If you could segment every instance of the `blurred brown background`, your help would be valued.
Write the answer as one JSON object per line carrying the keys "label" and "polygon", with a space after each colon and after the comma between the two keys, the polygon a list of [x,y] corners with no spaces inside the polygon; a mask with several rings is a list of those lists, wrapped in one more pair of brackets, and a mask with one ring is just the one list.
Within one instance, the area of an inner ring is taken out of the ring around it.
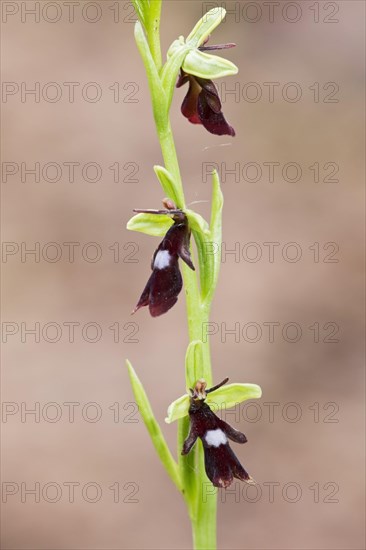
{"label": "blurred brown background", "polygon": [[[161,318],[151,319],[145,309],[129,317],[150,272],[150,257],[160,240],[124,230],[134,207],[159,208],[162,196],[151,166],[162,162],[154,128],[144,71],[133,38],[133,13],[128,2],[91,2],[39,2],[2,2],[3,122],[3,303],[2,546],[11,549],[121,549],[190,548],[190,528],[183,502],[164,472],[136,410],[124,363],[127,356],[140,375],[171,448],[175,449],[176,426],[164,424],[166,407],[184,391],[184,357],[187,339],[183,293],[174,309]],[[172,120],[188,202],[208,201],[191,206],[207,218],[211,191],[205,163],[219,163],[225,197],[223,240],[227,249],[238,253],[225,256],[212,312],[212,355],[215,382],[229,376],[231,380],[261,384],[264,398],[225,417],[247,435],[249,444],[234,449],[259,486],[255,491],[238,483],[219,497],[219,547],[230,549],[364,549],[363,450],[364,433],[363,352],[363,91],[364,2],[346,0],[334,2],[244,2],[227,2],[228,18],[217,30],[211,42],[236,41],[237,48],[226,53],[240,68],[239,75],[219,83],[225,116],[236,129],[237,138],[217,137],[189,124],[179,113],[185,90],[177,90],[172,109]],[[165,1],[162,20],[163,52],[179,34],[187,35],[202,13],[216,3]],[[39,162],[40,178],[26,172]],[[269,163],[275,163],[273,182],[269,177]],[[36,255],[25,254],[25,249],[36,249]],[[224,332],[236,327],[237,335]]]}

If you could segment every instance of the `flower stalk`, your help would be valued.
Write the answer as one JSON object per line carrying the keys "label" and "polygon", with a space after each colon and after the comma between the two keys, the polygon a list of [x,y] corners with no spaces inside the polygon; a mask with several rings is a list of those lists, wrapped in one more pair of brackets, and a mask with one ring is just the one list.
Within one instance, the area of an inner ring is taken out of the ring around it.
{"label": "flower stalk", "polygon": [[[178,420],[178,462],[181,478],[186,492],[185,497],[192,525],[193,543],[196,550],[206,549],[215,550],[216,546],[216,518],[217,498],[216,491],[206,497],[204,503],[202,492],[207,479],[205,472],[202,447],[197,445],[189,458],[180,455],[183,443],[188,431],[189,422],[188,417]],[[188,330],[190,342],[202,339],[202,328],[208,322],[210,306],[208,302],[202,303],[197,276],[187,265],[183,265],[182,270],[186,301]],[[172,174],[175,182],[175,196],[179,200],[176,205],[184,210],[186,206],[179,165],[168,113],[165,120],[159,120],[157,127],[160,145],[166,169]],[[212,374],[209,343],[207,338],[203,345],[200,377],[205,378],[210,386],[212,382]],[[186,375],[186,387],[192,386],[192,380]]]}

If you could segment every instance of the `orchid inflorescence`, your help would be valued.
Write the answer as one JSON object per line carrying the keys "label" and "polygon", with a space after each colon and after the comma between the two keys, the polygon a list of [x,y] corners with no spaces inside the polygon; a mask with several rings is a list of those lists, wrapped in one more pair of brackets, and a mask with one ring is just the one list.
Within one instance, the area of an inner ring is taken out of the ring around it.
{"label": "orchid inflorescence", "polygon": [[[157,452],[170,477],[185,498],[192,524],[195,548],[216,548],[216,495],[209,495],[204,503],[198,489],[207,479],[217,488],[227,488],[235,478],[251,484],[253,480],[243,467],[229,445],[229,440],[242,444],[247,441],[246,436],[219,418],[214,411],[218,407],[230,408],[246,400],[261,397],[261,388],[255,384],[234,383],[226,385],[228,378],[207,390],[207,385],[213,386],[208,341],[202,342],[202,324],[208,321],[211,303],[218,278],[220,257],[204,253],[209,245],[221,243],[223,197],[217,172],[213,172],[211,219],[209,223],[197,213],[185,207],[184,193],[170,125],[169,114],[174,90],[188,83],[188,89],[181,107],[182,114],[193,124],[201,125],[212,134],[235,136],[235,130],[225,119],[217,89],[214,83],[216,79],[236,74],[238,70],[234,63],[208,52],[231,48],[235,44],[208,45],[209,36],[225,17],[225,9],[213,8],[200,19],[186,39],[181,35],[168,49],[165,65],[161,61],[159,28],[161,0],[132,0],[139,19],[135,27],[135,39],[146,69],[152,100],[153,112],[165,166],[154,166],[155,173],[167,197],[163,201],[163,209],[134,209],[135,214],[127,224],[126,228],[162,238],[152,257],[151,268],[152,272],[132,313],[147,305],[153,318],[167,313],[176,304],[184,283],[186,293],[188,324],[190,338],[185,361],[186,383],[187,392],[169,405],[166,423],[178,422],[178,442],[180,450],[177,461],[173,457],[151,408],[147,395],[131,363],[127,361],[130,379],[139,409]],[[191,235],[196,243],[197,259],[192,260]]]}

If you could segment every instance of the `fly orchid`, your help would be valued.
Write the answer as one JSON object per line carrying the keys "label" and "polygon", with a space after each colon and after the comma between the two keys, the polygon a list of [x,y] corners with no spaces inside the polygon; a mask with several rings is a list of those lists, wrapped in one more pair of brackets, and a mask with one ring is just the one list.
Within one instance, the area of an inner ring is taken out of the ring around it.
{"label": "fly orchid", "polygon": [[232,75],[237,74],[238,69],[232,62],[207,52],[215,50],[220,50],[235,47],[233,43],[214,45],[206,45],[211,33],[219,24],[222,20],[223,12],[211,10],[207,15],[200,20],[185,40],[182,36],[173,42],[168,52],[168,60],[182,52],[184,56],[180,66],[180,74],[176,84],[178,88],[189,82],[189,88],[181,107],[182,114],[193,124],[202,124],[210,133],[218,135],[228,135],[235,136],[235,131],[227,122],[221,110],[221,103],[218,92],[213,80]]}
{"label": "fly orchid", "polygon": [[[178,88],[189,82],[189,88],[181,107],[182,114],[193,124],[201,124],[211,133],[217,135],[228,135],[235,136],[235,131],[233,127],[228,124],[221,110],[221,103],[217,88],[212,80],[203,78],[187,73],[182,69],[176,85]],[[197,49],[200,51],[229,48],[235,46],[235,44],[224,44],[213,46],[202,46]]]}
{"label": "fly orchid", "polygon": [[174,223],[167,232],[164,238],[154,253],[151,264],[152,273],[145,287],[137,304],[132,313],[134,313],[143,306],[148,306],[151,316],[156,317],[166,313],[178,301],[178,296],[182,289],[183,283],[178,263],[179,257],[193,270],[195,270],[191,258],[189,249],[190,237],[190,230],[187,218],[183,211],[176,208],[174,203],[168,199],[164,199],[163,204],[167,209],[161,210],[149,210],[135,209],[134,212],[148,214],[165,214],[171,216]]}
{"label": "fly orchid", "polygon": [[248,482],[253,482],[253,480],[240,463],[229,444],[229,439],[240,444],[246,443],[247,439],[245,435],[233,428],[218,417],[205,402],[207,394],[213,392],[228,382],[228,377],[219,384],[207,390],[205,380],[198,380],[194,389],[190,390],[191,394],[189,410],[190,424],[190,429],[189,434],[183,445],[182,454],[185,455],[190,452],[198,437],[201,439],[204,451],[205,467],[207,476],[215,487],[226,488],[233,482],[234,477],[240,480]]}

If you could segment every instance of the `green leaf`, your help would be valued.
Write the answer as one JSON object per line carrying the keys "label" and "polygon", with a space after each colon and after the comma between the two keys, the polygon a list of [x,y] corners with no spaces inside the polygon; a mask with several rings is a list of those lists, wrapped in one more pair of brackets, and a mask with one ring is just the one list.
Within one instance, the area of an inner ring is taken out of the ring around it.
{"label": "green leaf", "polygon": [[215,28],[222,22],[225,17],[226,13],[225,9],[221,7],[217,7],[212,9],[203,16],[197,23],[191,32],[186,39],[186,43],[196,48],[203,44]]}
{"label": "green leaf", "polygon": [[158,423],[155,418],[148,399],[142,384],[137,375],[130,362],[127,359],[126,363],[135,399],[142,417],[151,439],[161,461],[170,477],[177,487],[179,491],[182,491],[182,486],[178,468],[178,465],[173,458]]}
{"label": "green leaf", "polygon": [[234,407],[244,401],[261,397],[262,393],[260,386],[253,384],[245,384],[235,383],[233,384],[225,385],[213,392],[208,394],[205,401],[209,406],[217,409]]}
{"label": "green leaf", "polygon": [[165,422],[169,424],[175,421],[188,415],[189,403],[190,403],[188,394],[184,394],[184,395],[180,397],[174,401],[169,405],[167,413],[167,417],[165,418]]}
{"label": "green leaf", "polygon": [[164,236],[169,229],[173,223],[173,221],[168,215],[162,214],[153,214],[139,213],[134,216],[128,221],[127,225],[127,229],[133,231],[141,232],[153,236]]}
{"label": "green leaf", "polygon": [[218,56],[205,53],[195,49],[193,49],[187,53],[184,59],[182,67],[185,72],[192,75],[206,79],[215,79],[236,74],[238,73],[238,69],[235,64],[228,60]]}
{"label": "green leaf", "polygon": [[177,194],[176,190],[179,186],[175,184],[173,177],[169,171],[164,167],[157,165],[154,168],[155,173],[166,195],[166,197],[172,199],[176,204],[180,204],[180,198]]}
{"label": "green leaf", "polygon": [[188,385],[188,389],[194,387],[198,379],[202,378],[201,377],[203,361],[203,345],[202,341],[198,340],[193,340],[188,346],[186,353],[185,361],[186,377],[186,382]]}

